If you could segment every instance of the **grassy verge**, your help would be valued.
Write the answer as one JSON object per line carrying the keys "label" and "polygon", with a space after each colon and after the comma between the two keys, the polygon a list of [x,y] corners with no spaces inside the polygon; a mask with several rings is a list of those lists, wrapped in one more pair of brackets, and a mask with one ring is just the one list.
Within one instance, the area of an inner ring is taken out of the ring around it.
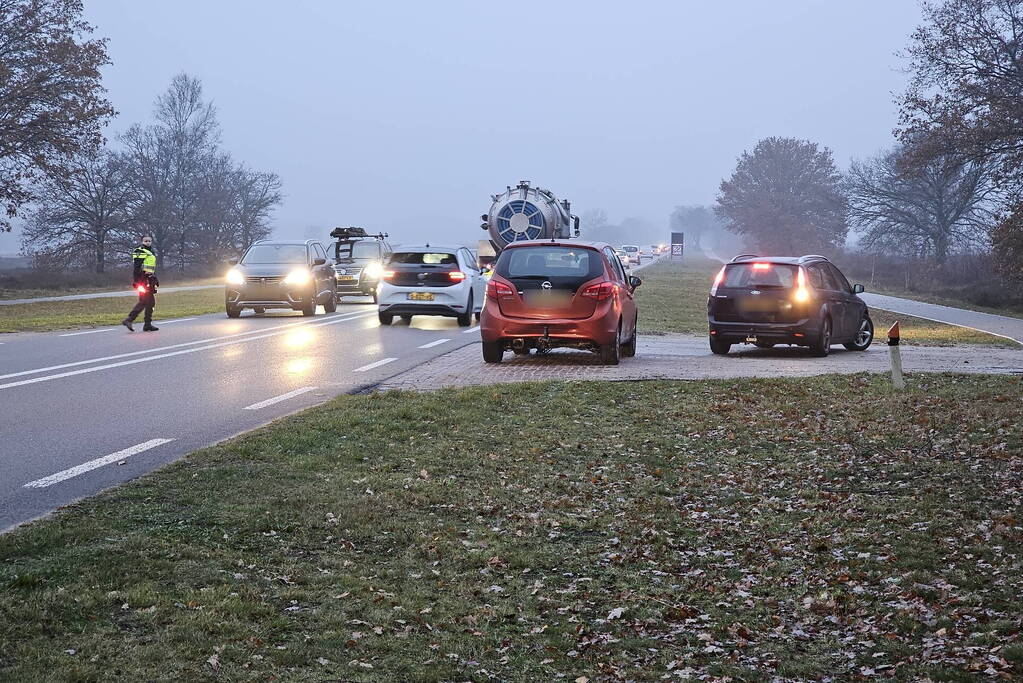
{"label": "grassy verge", "polygon": [[[5,287],[0,283],[0,300],[70,295],[123,290],[125,280],[130,281],[130,273],[120,277],[114,282],[106,282],[102,284],[74,286],[55,288],[42,288],[38,287],[20,288]],[[221,284],[224,280],[220,277],[208,278],[188,278],[176,279],[172,276],[162,276],[161,281],[163,287],[176,287],[217,284]]]}
{"label": "grassy verge", "polygon": [[[137,299],[129,293],[127,297],[122,297],[0,306],[0,333],[54,330],[81,327],[116,325],[124,318]],[[223,289],[213,289],[157,294],[156,320],[199,315],[224,310],[224,296]]]}
{"label": "grassy verge", "polygon": [[[905,394],[892,395],[880,378],[855,376],[791,380],[532,384],[419,394],[349,395],[224,445],[198,452],[173,466],[0,538],[0,680],[184,680],[454,680],[655,679],[683,674],[732,677],[737,679],[882,677],[961,679],[987,671],[1014,678],[1023,672],[1023,570],[1021,379],[1017,378],[916,376]],[[546,405],[543,421],[521,407]]]}
{"label": "grassy verge", "polygon": [[[643,284],[637,291],[637,300],[640,311],[640,330],[645,333],[680,333],[705,335],[707,331],[707,297],[714,275],[721,266],[718,262],[688,257],[682,264],[665,261],[646,268],[638,273],[643,279]],[[944,346],[959,344],[976,344],[1019,348],[1018,344],[995,335],[909,316],[896,316],[884,310],[871,308],[871,314],[879,338],[898,318],[904,343],[917,345]]]}

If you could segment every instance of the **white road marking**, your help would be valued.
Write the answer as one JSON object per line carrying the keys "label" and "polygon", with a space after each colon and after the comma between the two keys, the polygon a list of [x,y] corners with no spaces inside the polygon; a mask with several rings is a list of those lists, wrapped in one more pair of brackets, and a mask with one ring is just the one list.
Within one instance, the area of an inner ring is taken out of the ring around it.
{"label": "white road marking", "polygon": [[24,488],[44,488],[93,470],[111,463],[120,461],[156,447],[173,441],[173,439],[157,438],[108,455],[101,457],[37,480],[24,484]]}
{"label": "white road marking", "polygon": [[418,348],[422,349],[426,349],[431,348],[450,341],[450,339],[444,338],[443,339],[439,339],[419,346]]}
{"label": "white road marking", "polygon": [[245,407],[244,410],[256,410],[270,406],[316,389],[314,386],[306,386],[286,393]]}
{"label": "white road marking", "polygon": [[122,358],[124,358],[216,341],[241,337],[278,330],[313,324],[319,326],[371,315],[372,311],[342,314],[325,322],[311,321],[304,321],[280,325],[262,329],[256,329],[244,332],[197,340],[144,350],[119,354],[35,369],[0,375],[0,379],[4,379],[62,369]]}
{"label": "white road marking", "polygon": [[379,361],[374,362],[356,369],[352,372],[365,372],[397,360],[397,358],[390,357],[392,358],[386,358]]}
{"label": "white road marking", "polygon": [[190,317],[186,318],[167,320],[155,320],[154,323],[165,324],[169,324],[186,321],[195,320],[197,317]]}
{"label": "white road marking", "polygon": [[[286,334],[286,330],[238,339],[235,339],[199,347],[186,349],[87,368],[7,383],[0,385],[0,390],[73,376],[160,359],[170,357],[245,343]],[[332,319],[325,322],[316,324],[315,327],[331,325],[349,321],[370,314],[366,313],[349,317]],[[16,374],[30,374],[26,372]]]}
{"label": "white road marking", "polygon": [[469,334],[477,331],[481,328],[480,327],[479,325],[476,326],[468,329],[462,332],[464,334]]}
{"label": "white road marking", "polygon": [[68,337],[104,332],[113,331],[119,328],[103,328],[101,329],[90,330],[64,334],[58,335],[61,337]]}
{"label": "white road marking", "polygon": [[876,308],[900,315],[908,316],[959,327],[988,334],[1006,339],[1014,342],[1023,346],[1023,340],[1013,338],[1013,337],[970,326],[951,322],[934,318],[923,316],[916,314],[903,312],[881,306],[871,303],[871,307]]}

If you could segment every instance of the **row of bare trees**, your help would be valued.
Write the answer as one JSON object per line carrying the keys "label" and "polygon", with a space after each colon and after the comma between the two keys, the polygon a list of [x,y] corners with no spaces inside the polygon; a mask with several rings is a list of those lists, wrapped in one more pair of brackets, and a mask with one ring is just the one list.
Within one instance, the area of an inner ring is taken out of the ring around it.
{"label": "row of bare trees", "polygon": [[728,229],[744,237],[749,245],[768,252],[805,253],[812,250],[833,253],[844,246],[851,231],[857,250],[887,258],[902,258],[944,269],[952,257],[980,256],[992,260],[1006,279],[1023,281],[1023,0],[938,0],[922,3],[923,23],[912,35],[906,52],[911,76],[909,89],[898,98],[901,113],[896,146],[871,158],[854,161],[845,175],[839,173],[830,151],[809,141],[769,137],[741,156],[732,176],[721,183],[716,212]]}
{"label": "row of bare trees", "polygon": [[39,263],[62,267],[90,267],[102,273],[111,257],[124,257],[142,233],[151,234],[165,267],[209,267],[270,232],[269,218],[281,200],[280,183],[275,174],[249,170],[220,148],[220,132],[214,106],[203,98],[201,82],[183,73],[175,77],[167,91],[156,100],[152,124],[131,126],[120,138],[120,150],[105,149],[97,155],[80,155],[69,173],[48,176],[42,182],[39,197],[23,231],[23,248]]}

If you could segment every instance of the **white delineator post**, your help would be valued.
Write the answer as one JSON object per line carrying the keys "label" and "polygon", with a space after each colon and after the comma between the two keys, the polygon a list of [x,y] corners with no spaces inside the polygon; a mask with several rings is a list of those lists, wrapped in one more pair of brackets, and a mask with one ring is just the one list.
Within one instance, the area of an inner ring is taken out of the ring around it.
{"label": "white delineator post", "polygon": [[888,344],[890,353],[892,385],[894,389],[899,390],[905,389],[905,383],[903,375],[901,356],[901,352],[899,347],[900,341],[900,330],[899,323],[897,320],[891,327],[888,332]]}

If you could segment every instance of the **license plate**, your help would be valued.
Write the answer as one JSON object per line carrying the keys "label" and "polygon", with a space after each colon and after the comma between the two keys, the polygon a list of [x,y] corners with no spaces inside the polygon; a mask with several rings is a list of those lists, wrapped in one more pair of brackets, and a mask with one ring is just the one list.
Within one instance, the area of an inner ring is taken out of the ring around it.
{"label": "license plate", "polygon": [[747,336],[745,341],[748,343],[757,343],[758,339],[756,336]]}
{"label": "license plate", "polygon": [[354,276],[348,275],[341,275],[337,277],[337,280],[342,282],[349,281],[353,281],[355,280]]}
{"label": "license plate", "polygon": [[423,292],[412,292],[408,294],[408,300],[425,301],[432,301],[435,299],[435,295],[433,293]]}

